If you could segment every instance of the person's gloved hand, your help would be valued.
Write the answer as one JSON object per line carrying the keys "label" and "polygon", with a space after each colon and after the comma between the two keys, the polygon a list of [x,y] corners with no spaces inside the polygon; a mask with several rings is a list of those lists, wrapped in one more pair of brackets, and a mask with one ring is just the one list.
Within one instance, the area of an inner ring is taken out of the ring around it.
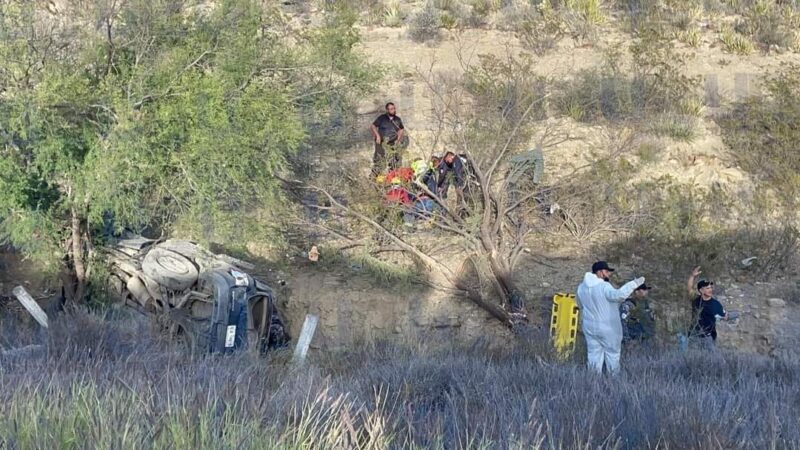
{"label": "person's gloved hand", "polygon": [[635,283],[637,287],[645,283],[645,278],[644,277],[640,277],[633,280]]}

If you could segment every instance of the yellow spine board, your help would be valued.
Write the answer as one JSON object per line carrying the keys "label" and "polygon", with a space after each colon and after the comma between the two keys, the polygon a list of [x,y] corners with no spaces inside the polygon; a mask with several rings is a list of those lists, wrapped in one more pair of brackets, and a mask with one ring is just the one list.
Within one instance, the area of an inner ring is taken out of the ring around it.
{"label": "yellow spine board", "polygon": [[567,357],[574,350],[577,333],[579,312],[574,294],[568,294],[558,293],[553,298],[553,302],[551,322],[551,338],[556,351],[563,357]]}

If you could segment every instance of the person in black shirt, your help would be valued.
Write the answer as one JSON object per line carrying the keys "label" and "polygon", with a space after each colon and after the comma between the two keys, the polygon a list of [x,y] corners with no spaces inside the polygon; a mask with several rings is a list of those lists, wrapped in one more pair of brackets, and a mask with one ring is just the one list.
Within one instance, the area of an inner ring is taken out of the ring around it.
{"label": "person in black shirt", "polygon": [[693,318],[697,318],[692,330],[692,336],[703,340],[705,345],[713,348],[713,346],[717,338],[716,323],[717,319],[727,320],[728,315],[720,302],[713,297],[713,291],[714,283],[708,280],[702,279],[695,284],[695,280],[702,273],[699,266],[692,271],[687,284],[687,287],[691,295],[697,294],[692,303]]}
{"label": "person in black shirt", "polygon": [[373,175],[376,176],[386,170],[388,165],[389,170],[396,169],[402,165],[399,146],[404,142],[403,138],[405,132],[403,123],[400,117],[396,115],[396,107],[394,103],[390,102],[385,105],[386,112],[377,117],[370,127],[375,143],[375,149],[373,157]]}
{"label": "person in black shirt", "polygon": [[448,151],[440,161],[437,167],[437,195],[442,199],[446,199],[448,195],[448,191],[451,183],[455,186],[458,193],[462,193],[466,186],[466,175],[464,165],[461,159],[453,151]]}

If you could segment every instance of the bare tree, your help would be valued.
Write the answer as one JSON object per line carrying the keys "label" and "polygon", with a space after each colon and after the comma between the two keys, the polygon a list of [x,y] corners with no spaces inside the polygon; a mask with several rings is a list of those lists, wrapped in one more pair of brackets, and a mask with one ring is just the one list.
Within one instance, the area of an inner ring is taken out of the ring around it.
{"label": "bare tree", "polygon": [[[430,223],[448,236],[448,241],[462,249],[467,257],[455,263],[438,260],[436,253],[425,248],[413,239],[394,230],[353,202],[345,204],[331,189],[316,184],[305,187],[321,195],[326,206],[313,206],[340,212],[355,219],[382,234],[395,249],[408,254],[427,268],[432,285],[467,297],[509,327],[527,321],[521,293],[515,281],[515,272],[524,254],[531,251],[526,244],[531,234],[537,232],[535,216],[542,214],[540,177],[542,168],[541,151],[572,139],[554,120],[549,120],[546,113],[548,95],[546,79],[532,75],[531,60],[513,57],[504,60],[481,55],[479,63],[467,67],[463,76],[447,77],[434,73],[432,66],[423,76],[433,99],[432,128],[437,132],[432,142],[465,158],[468,182],[463,186],[457,186],[455,199],[445,199],[441,192],[432,192],[417,181],[416,185],[438,204],[438,213]],[[348,247],[360,244],[349,238]],[[330,228],[322,232],[339,233]]]}

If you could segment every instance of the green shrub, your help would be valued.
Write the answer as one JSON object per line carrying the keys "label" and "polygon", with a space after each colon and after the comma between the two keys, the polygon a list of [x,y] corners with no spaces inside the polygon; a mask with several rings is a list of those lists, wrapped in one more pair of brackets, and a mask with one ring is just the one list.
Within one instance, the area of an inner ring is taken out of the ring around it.
{"label": "green shrub", "polygon": [[723,131],[723,140],[730,147],[738,165],[777,192],[783,201],[791,207],[797,206],[800,198],[800,158],[797,151],[800,140],[800,129],[797,125],[800,121],[800,65],[788,65],[765,79],[766,96],[755,96],[734,105],[716,120]]}
{"label": "green shrub", "polygon": [[603,23],[606,18],[602,8],[602,0],[566,0],[566,8],[579,14],[586,22],[597,25]]}
{"label": "green shrub", "polygon": [[408,31],[412,40],[419,42],[424,42],[438,39],[441,25],[441,11],[436,7],[432,1],[428,1],[417,13],[412,16]]}
{"label": "green shrub", "polygon": [[753,45],[748,37],[737,32],[730,28],[723,28],[720,33],[720,40],[727,52],[742,55],[747,55],[753,52]]}
{"label": "green shrub", "polygon": [[607,68],[600,70],[587,70],[579,72],[573,80],[560,83],[559,94],[554,100],[554,105],[561,113],[581,122],[593,122],[600,119],[614,121],[634,118],[635,106],[632,96],[634,89],[632,80]]}
{"label": "green shrub", "polygon": [[559,206],[557,220],[551,221],[550,225],[556,229],[552,232],[559,232],[582,242],[591,238],[630,232],[641,218],[637,204],[628,200],[636,198],[636,193],[628,183],[635,171],[632,165],[624,158],[604,159],[593,162],[591,167],[571,179],[553,187],[549,195],[552,202]]}
{"label": "green shrub", "polygon": [[636,155],[641,163],[645,165],[660,162],[664,148],[662,144],[656,140],[646,140],[646,141],[639,143],[636,149]]}
{"label": "green shrub", "polygon": [[676,2],[668,12],[671,17],[670,25],[680,31],[687,31],[695,27],[698,20],[702,13],[702,7],[695,4],[693,5],[684,3]]}
{"label": "green shrub", "polygon": [[684,58],[676,52],[671,44],[658,35],[651,35],[643,32],[630,48],[633,62],[631,71],[621,65],[621,55],[615,49],[608,53],[604,66],[578,72],[573,79],[558,83],[553,103],[559,112],[582,122],[592,122],[600,119],[619,122],[641,122],[649,127],[655,125],[660,134],[666,134],[682,140],[688,140],[694,137],[696,121],[691,119],[701,116],[703,107],[697,96],[699,79],[683,75]]}
{"label": "green shrub", "polygon": [[679,41],[694,48],[698,47],[701,41],[701,37],[699,29],[695,27],[692,27],[688,29],[681,31],[676,35]]}
{"label": "green shrub", "polygon": [[773,1],[765,0],[757,0],[744,14],[744,20],[739,24],[739,28],[746,30],[752,36],[755,41],[764,46],[769,50],[773,48],[785,49],[792,49],[797,45],[798,30],[800,26],[800,14],[789,5],[782,6]]}
{"label": "green shrub", "polygon": [[624,13],[630,31],[637,32],[643,29],[659,25],[663,22],[663,5],[661,0],[617,0],[614,5]]}
{"label": "green shrub", "polygon": [[460,7],[461,3],[460,0],[433,0],[433,6],[441,10],[446,11],[453,11]]}
{"label": "green shrub", "polygon": [[385,11],[384,0],[354,0],[346,2],[342,0],[332,0],[324,3],[326,9],[334,10],[343,6],[352,10],[360,13],[359,21],[367,25],[380,25],[384,23],[385,19]]}
{"label": "green shrub", "polygon": [[[474,101],[474,112],[484,117],[502,116],[504,122],[513,124],[522,117],[530,102],[543,99],[547,92],[548,84],[544,78],[535,74],[533,67],[536,62],[533,58],[525,55],[518,58],[502,58],[492,55],[481,55],[479,59],[480,63],[470,68],[464,76],[464,87]],[[536,103],[543,106],[534,108],[528,116],[528,120],[543,120],[546,116],[546,108],[540,103]],[[498,137],[486,135],[492,140]],[[523,129],[519,134],[525,134]]]}
{"label": "green shrub", "polygon": [[402,25],[405,17],[398,0],[394,0],[386,5],[384,9],[383,25],[389,27],[398,27]]}
{"label": "green shrub", "polygon": [[555,48],[558,43],[567,33],[567,31],[563,20],[559,14],[551,8],[543,4],[538,7],[535,12],[531,11],[517,24],[515,35],[520,41],[523,47],[531,51],[538,56],[542,56]]}
{"label": "green shrub", "polygon": [[696,117],[680,114],[668,113],[655,116],[649,123],[649,131],[655,135],[669,137],[676,141],[690,143],[694,141],[698,135],[698,121]]}

